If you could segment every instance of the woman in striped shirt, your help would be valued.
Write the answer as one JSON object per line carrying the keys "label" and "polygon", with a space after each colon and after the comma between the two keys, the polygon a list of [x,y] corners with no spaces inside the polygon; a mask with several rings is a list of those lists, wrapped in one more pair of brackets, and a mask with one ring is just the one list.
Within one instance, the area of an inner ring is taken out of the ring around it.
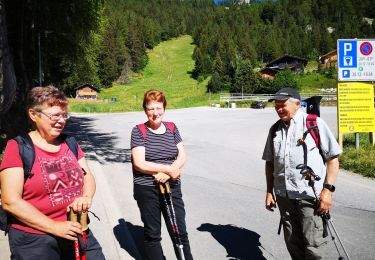
{"label": "woman in striped shirt", "polygon": [[[191,254],[187,231],[186,231],[184,203],[182,199],[180,174],[186,158],[183,143],[177,127],[172,123],[162,121],[167,102],[163,92],[156,90],[150,90],[144,93],[143,107],[147,117],[148,121],[143,124],[135,126],[132,131],[131,138],[131,145],[133,169],[134,187],[134,197],[137,202],[144,225],[145,258],[154,260],[165,259],[161,245],[161,212],[165,218],[169,233],[173,241],[173,237],[164,203],[158,187],[160,183],[169,182],[171,188],[173,205],[175,210],[176,219],[183,248],[184,255],[186,260],[194,259]],[[180,258],[175,245],[176,256],[179,260]]]}

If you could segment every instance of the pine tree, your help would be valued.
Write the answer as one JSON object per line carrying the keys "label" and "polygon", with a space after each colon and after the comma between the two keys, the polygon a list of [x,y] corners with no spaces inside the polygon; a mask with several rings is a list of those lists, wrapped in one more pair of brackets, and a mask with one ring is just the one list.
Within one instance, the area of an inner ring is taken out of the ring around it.
{"label": "pine tree", "polygon": [[246,93],[251,94],[257,91],[260,87],[260,83],[259,81],[260,77],[254,73],[250,60],[244,59],[246,60],[242,60],[240,57],[238,64],[234,80],[234,83],[231,89],[232,94],[233,93]]}

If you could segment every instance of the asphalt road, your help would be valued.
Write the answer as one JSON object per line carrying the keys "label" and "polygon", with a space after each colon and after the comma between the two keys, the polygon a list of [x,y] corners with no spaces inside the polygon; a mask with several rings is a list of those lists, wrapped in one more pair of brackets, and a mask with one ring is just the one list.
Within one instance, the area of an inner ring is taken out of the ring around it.
{"label": "asphalt road", "polygon": [[[259,109],[227,109],[206,107],[175,110],[167,110],[164,120],[175,122],[181,132],[188,158],[182,177],[183,192],[187,213],[187,222],[193,255],[197,260],[252,259],[290,259],[282,237],[277,235],[279,211],[269,212],[264,209],[265,189],[264,165],[261,156],[269,127],[278,119],[273,108]],[[97,178],[98,191],[94,203],[93,210],[101,219],[100,223],[94,217],[91,226],[102,246],[107,259],[140,259],[143,253],[142,238],[143,229],[136,203],[131,195],[133,191],[129,144],[131,130],[133,126],[146,120],[144,113],[140,112],[91,115],[75,115],[70,121],[68,130],[75,133],[88,157]],[[372,259],[375,254],[375,181],[364,178],[357,175],[340,171],[334,198],[334,205],[331,211],[335,227],[352,259]],[[321,114],[336,135],[336,109],[322,107]],[[168,259],[175,259],[168,235],[164,227],[162,232],[164,253]],[[338,257],[332,242],[330,242],[327,258],[334,259]]]}

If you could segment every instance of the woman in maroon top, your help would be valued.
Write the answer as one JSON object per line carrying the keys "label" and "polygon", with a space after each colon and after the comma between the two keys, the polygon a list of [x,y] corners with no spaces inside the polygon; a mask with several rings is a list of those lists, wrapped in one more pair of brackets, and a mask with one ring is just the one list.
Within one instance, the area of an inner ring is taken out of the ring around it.
{"label": "woman in maroon top", "polygon": [[[67,221],[67,213],[71,210],[78,212],[87,211],[91,206],[96,187],[94,177],[88,166],[81,148],[78,145],[78,159],[60,136],[69,117],[67,110],[68,101],[62,92],[52,86],[32,88],[28,96],[27,112],[34,129],[28,133],[34,145],[35,153],[35,159],[31,170],[33,176],[25,180],[23,166],[16,140],[8,140],[0,168],[0,174],[2,197],[2,206],[10,215],[9,243],[12,259],[74,259],[73,241],[77,239],[77,234],[82,234],[82,226],[77,222]],[[101,247],[92,234],[88,229],[87,234],[87,250],[86,255],[88,259],[104,259]]]}

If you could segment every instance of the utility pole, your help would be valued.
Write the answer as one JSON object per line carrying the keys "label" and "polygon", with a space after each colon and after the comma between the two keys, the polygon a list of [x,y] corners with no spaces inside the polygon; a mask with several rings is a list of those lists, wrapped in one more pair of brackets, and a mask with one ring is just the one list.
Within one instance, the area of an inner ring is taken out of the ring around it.
{"label": "utility pole", "polygon": [[42,73],[41,56],[41,47],[40,36],[40,32],[38,32],[38,66],[39,82],[39,86],[42,86]]}

